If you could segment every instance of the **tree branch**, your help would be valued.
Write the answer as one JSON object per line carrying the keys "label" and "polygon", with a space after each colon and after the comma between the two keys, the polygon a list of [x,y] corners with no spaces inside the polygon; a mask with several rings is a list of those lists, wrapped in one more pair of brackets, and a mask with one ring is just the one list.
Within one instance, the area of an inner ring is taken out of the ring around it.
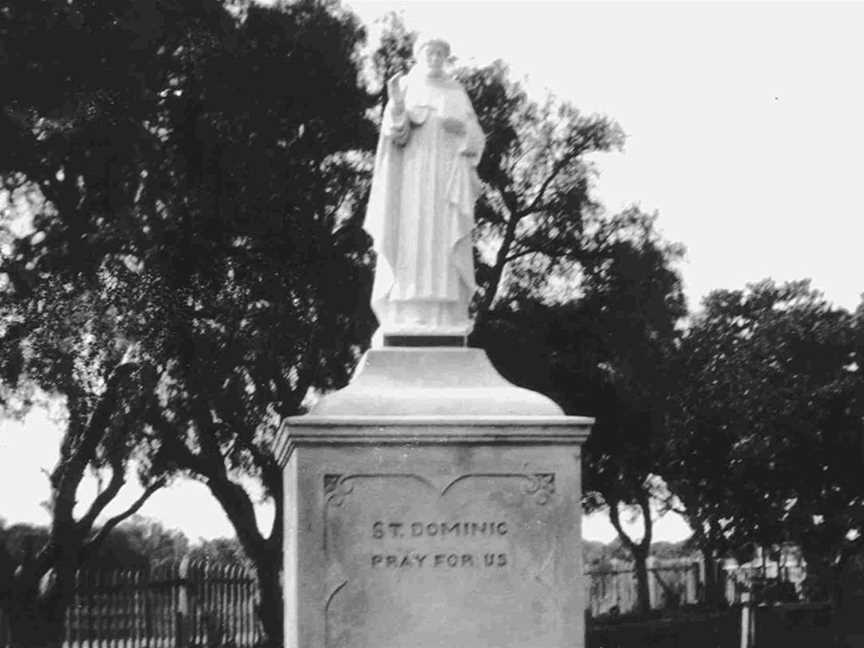
{"label": "tree branch", "polygon": [[515,238],[516,228],[521,217],[518,213],[515,202],[509,198],[507,193],[499,189],[499,191],[507,209],[510,213],[510,218],[506,222],[505,234],[497,254],[490,282],[479,308],[478,317],[485,315],[491,308],[496,296],[511,247]]}
{"label": "tree branch", "polygon": [[545,193],[548,188],[557,176],[571,161],[575,159],[584,152],[582,148],[574,148],[554,165],[553,169],[550,174],[543,182],[538,192],[528,207],[519,213],[520,218],[521,217],[535,211],[542,200]]}
{"label": "tree branch", "polygon": [[523,249],[519,251],[512,254],[506,258],[505,263],[509,263],[525,256],[533,254],[547,254],[541,250],[535,249]]}
{"label": "tree branch", "polygon": [[174,457],[177,463],[183,468],[205,477],[208,473],[205,460],[200,456],[191,451],[175,432],[175,427],[158,414],[157,410],[153,407],[145,416],[146,423],[152,428],[157,431],[157,435],[163,445],[168,450],[167,454]]}
{"label": "tree branch", "polygon": [[223,456],[215,435],[209,432],[216,430],[217,424],[209,407],[199,399],[193,401],[192,408],[197,435],[197,439],[201,450],[200,454],[205,466],[211,466],[218,471],[225,472],[226,470]]}
{"label": "tree branch", "polygon": [[246,438],[240,439],[238,436],[238,441],[243,448],[247,450],[262,473],[262,480],[267,489],[271,494],[281,486],[281,471],[272,455],[265,452],[250,440]]}
{"label": "tree branch", "polygon": [[640,546],[646,553],[650,550],[653,538],[653,522],[651,518],[650,503],[649,497],[642,490],[638,497],[638,502],[642,512],[644,533],[641,541]]}
{"label": "tree branch", "polygon": [[86,544],[82,551],[85,558],[89,558],[107,537],[115,527],[139,511],[143,505],[154,493],[165,485],[167,481],[165,477],[161,477],[149,485],[130,507],[121,513],[109,519],[101,528],[97,535]]}
{"label": "tree branch", "polygon": [[248,494],[244,488],[230,479],[222,457],[218,452],[213,453],[213,441],[199,429],[199,436],[202,446],[203,454],[193,453],[175,433],[174,427],[162,418],[155,408],[147,414],[147,422],[160,432],[160,436],[180,465],[202,478],[227,515],[243,547],[254,560],[255,555],[260,556],[265,549],[265,541],[258,528],[254,508]]}
{"label": "tree branch", "polygon": [[618,509],[619,502],[616,501],[614,504],[607,502],[609,509],[610,521],[621,539],[630,551],[634,552],[638,547],[637,543],[625,532],[620,521],[620,513]]}
{"label": "tree branch", "polygon": [[94,499],[86,514],[81,518],[77,525],[82,537],[86,536],[92,528],[95,521],[105,508],[117,495],[125,483],[125,469],[120,458],[116,458],[111,462],[112,476],[106,489],[100,492]]}
{"label": "tree branch", "polygon": [[[275,542],[281,547],[282,514],[283,510],[282,473],[273,455],[268,453],[255,444],[250,435],[237,434],[235,438],[237,443],[251,455],[254,462],[261,472],[261,479],[267,492],[274,499],[274,518],[269,537],[266,541],[271,544]],[[230,423],[236,431],[242,425],[242,421],[234,420]]]}
{"label": "tree branch", "polygon": [[240,542],[254,560],[259,559],[266,543],[258,528],[254,508],[248,494],[244,488],[230,479],[225,473],[210,476],[207,482],[207,486],[220,504],[234,527]]}
{"label": "tree branch", "polygon": [[[134,363],[120,363],[113,369],[107,382],[106,390],[101,396],[82,433],[82,440],[66,459],[61,458],[51,477],[55,503],[55,519],[61,526],[74,524],[72,513],[75,503],[76,493],[86,467],[94,456],[101,439],[110,422],[110,416],[116,409],[119,387],[122,381],[126,379],[135,365]],[[70,426],[74,426],[75,422],[70,420]]]}

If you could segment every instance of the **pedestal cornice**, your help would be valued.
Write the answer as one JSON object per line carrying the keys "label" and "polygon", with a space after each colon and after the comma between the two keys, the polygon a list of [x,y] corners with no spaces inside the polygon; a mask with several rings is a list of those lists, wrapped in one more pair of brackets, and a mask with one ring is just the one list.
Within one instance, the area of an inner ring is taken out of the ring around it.
{"label": "pedestal cornice", "polygon": [[566,416],[556,403],[542,394],[514,386],[498,374],[482,350],[465,348],[387,348],[368,351],[348,386],[321,399],[308,414],[287,419],[281,428],[276,457],[284,465],[298,445],[374,445],[485,444],[581,445],[588,435],[595,419],[581,416]]}

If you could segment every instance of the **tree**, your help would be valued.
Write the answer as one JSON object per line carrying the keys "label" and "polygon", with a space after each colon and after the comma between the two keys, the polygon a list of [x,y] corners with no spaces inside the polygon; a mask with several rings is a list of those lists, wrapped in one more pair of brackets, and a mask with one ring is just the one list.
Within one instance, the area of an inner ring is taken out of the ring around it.
{"label": "tree", "polygon": [[[489,140],[479,171],[486,188],[476,213],[484,254],[478,255],[477,344],[482,340],[495,364],[504,364],[513,353],[512,344],[494,351],[488,333],[517,310],[525,331],[543,332],[547,337],[532,345],[533,361],[520,354],[519,370],[507,375],[513,382],[550,394],[571,413],[595,413],[599,421],[586,448],[586,490],[590,501],[607,505],[612,523],[635,559],[642,611],[649,607],[647,560],[651,545],[651,483],[657,467],[656,442],[661,432],[658,391],[662,384],[663,364],[675,335],[675,324],[686,312],[678,273],[671,268],[683,250],[659,239],[651,218],[634,208],[608,219],[589,195],[593,168],[586,160],[587,154],[621,147],[623,139],[619,126],[607,118],[582,116],[571,104],[550,99],[539,105],[529,99],[518,85],[508,81],[506,68],[498,62],[485,69],[461,73]],[[619,504],[640,508],[645,530],[641,542],[634,542],[620,523]],[[528,307],[531,302],[559,305],[551,330],[532,317],[545,309]],[[568,391],[576,377],[593,385],[589,399],[577,399]],[[555,357],[556,370],[542,369],[542,357]],[[562,356],[576,363],[565,370]]]}
{"label": "tree", "polygon": [[[166,326],[147,342],[154,356],[166,360],[166,380],[172,387],[151,412],[150,425],[158,432],[164,464],[169,470],[187,470],[203,479],[230,519],[240,541],[258,573],[263,624],[271,642],[281,641],[282,477],[275,450],[277,426],[283,417],[299,414],[309,389],[326,389],[343,384],[371,334],[372,318],[368,311],[368,243],[347,200],[361,189],[351,152],[371,148],[374,132],[364,116],[370,100],[357,83],[355,48],[363,35],[354,20],[319,3],[296,3],[279,12],[251,9],[238,37],[246,44],[230,58],[215,58],[211,73],[221,76],[194,101],[202,103],[194,128],[208,134],[193,173],[185,176],[186,193],[202,200],[185,222],[196,236],[151,256],[147,267],[156,283],[154,305]],[[273,525],[260,532],[249,492],[234,478],[238,472],[258,478],[275,508]],[[174,258],[195,259],[201,266],[187,269],[175,266]],[[260,75],[249,77],[248,70],[263,58]],[[237,105],[237,96],[254,96],[256,100]],[[163,292],[183,295],[184,300],[171,299]]]}
{"label": "tree", "polygon": [[477,319],[480,324],[497,301],[505,301],[530,290],[538,294],[554,292],[556,283],[572,280],[585,260],[583,252],[587,221],[599,215],[599,207],[588,194],[594,169],[586,159],[589,154],[617,149],[623,144],[623,135],[617,123],[604,117],[583,115],[571,104],[550,98],[539,104],[529,98],[519,84],[510,80],[506,65],[498,61],[484,68],[460,71],[459,76],[469,94],[487,138],[486,149],[478,169],[484,188],[476,212],[477,227],[481,250],[477,256],[478,296],[476,304]]}
{"label": "tree", "polygon": [[[633,210],[592,226],[582,242],[581,297],[560,302],[544,301],[542,295],[524,293],[493,310],[482,332],[484,344],[499,369],[508,379],[551,396],[570,414],[591,414],[598,420],[584,449],[586,507],[591,510],[605,507],[624,547],[629,551],[635,562],[640,610],[645,613],[649,606],[647,561],[652,544],[652,503],[657,478],[662,466],[661,444],[664,433],[662,401],[667,383],[667,361],[677,334],[676,323],[685,311],[679,276],[670,266],[681,250],[662,241],[654,228],[652,218]],[[638,542],[626,532],[621,519],[621,508],[639,511],[644,531]]]}
{"label": "tree", "polygon": [[413,49],[417,36],[416,32],[410,31],[398,14],[391,12],[378,21],[382,27],[379,43],[370,56],[369,76],[372,87],[377,89],[378,103],[382,111],[388,100],[387,91],[387,81],[397,74],[404,74],[408,72],[413,61]]}
{"label": "tree", "polygon": [[[251,4],[238,19],[215,0],[179,4],[165,0],[111,3],[42,1],[9,3],[0,16],[7,65],[3,66],[0,127],[10,145],[0,152],[0,173],[8,190],[37,196],[29,227],[8,228],[0,272],[4,275],[2,339],[6,387],[17,392],[38,366],[59,364],[68,373],[92,359],[84,416],[106,398],[105,413],[135,426],[135,435],[122,435],[125,450],[136,450],[142,474],[156,482],[180,472],[204,481],[227,513],[260,578],[262,624],[272,643],[281,642],[281,475],[272,446],[280,419],[300,412],[309,389],[328,389],[343,383],[369,337],[373,320],[368,310],[369,246],[356,218],[363,189],[363,155],[374,143],[374,130],[366,115],[371,99],[357,81],[362,28],[334,3],[306,0],[271,9]],[[272,528],[259,531],[251,496],[237,479],[240,473],[258,477],[277,511]],[[65,393],[53,373],[39,383],[49,393]],[[102,451],[91,451],[75,466],[100,465]],[[67,432],[63,445],[80,450]]]}
{"label": "tree", "polygon": [[[0,369],[7,385],[27,393],[36,389],[66,400],[67,419],[58,462],[50,474],[51,495],[49,503],[52,521],[48,534],[29,534],[17,553],[0,544],[0,605],[8,616],[14,645],[28,646],[59,645],[62,641],[66,608],[73,597],[76,570],[97,552],[112,528],[136,512],[165,481],[162,476],[139,475],[145,488],[141,496],[127,509],[97,525],[126,482],[131,460],[143,435],[142,416],[148,391],[153,388],[153,375],[118,345],[114,321],[89,317],[95,311],[104,312],[109,297],[104,293],[73,294],[54,280],[29,291],[26,301],[15,296],[0,301],[0,318],[3,322],[3,338],[0,344]],[[76,512],[79,489],[86,473],[93,471],[103,485],[89,505]]]}
{"label": "tree", "polygon": [[803,550],[810,576],[820,573],[831,578],[861,546],[864,479],[861,468],[864,403],[861,399],[860,350],[856,350],[853,319],[845,310],[833,307],[805,281],[778,285],[768,280],[739,291],[715,291],[705,300],[703,312],[695,319],[677,352],[675,389],[670,391],[668,462],[664,473],[708,565],[722,556],[744,551],[751,546],[770,548],[792,542]]}

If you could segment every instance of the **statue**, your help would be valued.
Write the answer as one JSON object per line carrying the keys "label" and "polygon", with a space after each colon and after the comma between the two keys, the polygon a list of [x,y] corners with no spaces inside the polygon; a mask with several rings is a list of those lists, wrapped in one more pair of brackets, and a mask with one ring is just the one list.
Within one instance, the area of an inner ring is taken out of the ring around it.
{"label": "statue", "polygon": [[384,112],[364,228],[371,234],[378,257],[371,304],[380,324],[379,334],[394,336],[411,335],[466,336],[470,331],[469,304],[475,290],[472,233],[474,223],[473,210],[481,186],[475,169],[481,157],[485,139],[465,89],[443,70],[451,51],[448,43],[440,38],[418,41],[415,52],[418,63],[407,75],[396,75],[388,82],[389,100]]}

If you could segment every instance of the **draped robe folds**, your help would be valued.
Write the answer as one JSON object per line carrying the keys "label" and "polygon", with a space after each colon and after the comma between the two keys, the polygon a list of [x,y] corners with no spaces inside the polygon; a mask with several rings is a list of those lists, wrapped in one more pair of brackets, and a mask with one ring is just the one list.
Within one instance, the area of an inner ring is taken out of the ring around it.
{"label": "draped robe folds", "polygon": [[[459,83],[447,77],[430,78],[415,70],[401,79],[407,109],[397,117],[391,102],[386,106],[377,149],[371,190],[364,227],[372,237],[377,255],[376,273],[371,302],[383,333],[464,335],[471,331],[468,309],[475,288],[472,237],[474,204],[481,186],[475,170],[484,146],[484,137],[467,94]],[[445,118],[457,118],[465,125],[465,134],[457,135],[446,131],[442,123]]]}

